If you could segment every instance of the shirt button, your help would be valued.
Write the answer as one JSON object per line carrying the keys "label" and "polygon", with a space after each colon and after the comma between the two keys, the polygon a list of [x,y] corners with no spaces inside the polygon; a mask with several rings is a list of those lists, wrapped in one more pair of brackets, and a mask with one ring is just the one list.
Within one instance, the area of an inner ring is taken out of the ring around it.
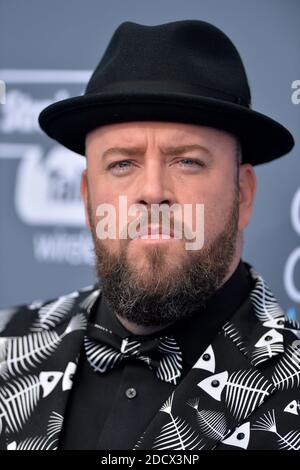
{"label": "shirt button", "polygon": [[125,393],[128,399],[129,397],[130,399],[135,397],[137,394],[137,392],[135,388],[128,388]]}

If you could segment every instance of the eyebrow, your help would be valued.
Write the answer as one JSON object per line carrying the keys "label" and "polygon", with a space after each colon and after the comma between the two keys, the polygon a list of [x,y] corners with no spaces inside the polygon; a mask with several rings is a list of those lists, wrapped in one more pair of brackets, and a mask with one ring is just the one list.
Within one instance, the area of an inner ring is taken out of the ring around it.
{"label": "eyebrow", "polygon": [[171,146],[166,147],[160,151],[165,155],[170,155],[168,154],[177,155],[175,156],[185,153],[196,150],[200,150],[203,151],[208,154],[211,155],[211,153],[208,148],[202,145],[198,144],[189,144],[191,145]]}
{"label": "eyebrow", "polygon": [[[191,145],[171,146],[167,146],[160,150],[163,155],[173,155],[177,156],[189,152],[197,150],[203,151],[211,157],[211,153],[208,148],[202,145],[198,144],[189,144]],[[110,155],[117,154],[127,156],[138,156],[144,154],[144,150],[139,147],[112,147],[102,152],[102,158],[104,159]]]}

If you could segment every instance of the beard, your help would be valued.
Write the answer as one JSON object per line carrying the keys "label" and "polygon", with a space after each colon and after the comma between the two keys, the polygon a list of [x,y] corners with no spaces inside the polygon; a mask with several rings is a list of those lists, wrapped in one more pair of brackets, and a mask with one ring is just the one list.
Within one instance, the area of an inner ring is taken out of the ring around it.
{"label": "beard", "polygon": [[92,215],[89,191],[87,205],[89,220],[93,239],[98,281],[104,295],[114,313],[123,318],[138,325],[146,327],[163,327],[169,324],[192,316],[196,310],[205,308],[206,304],[220,286],[228,273],[235,254],[238,230],[239,206],[239,192],[236,188],[230,212],[223,229],[208,246],[196,251],[185,251],[186,255],[176,265],[173,257],[171,266],[166,259],[166,251],[160,244],[144,247],[145,262],[142,269],[136,269],[128,260],[127,251],[128,243],[121,245],[118,253],[112,253],[101,239],[97,237],[95,224]]}

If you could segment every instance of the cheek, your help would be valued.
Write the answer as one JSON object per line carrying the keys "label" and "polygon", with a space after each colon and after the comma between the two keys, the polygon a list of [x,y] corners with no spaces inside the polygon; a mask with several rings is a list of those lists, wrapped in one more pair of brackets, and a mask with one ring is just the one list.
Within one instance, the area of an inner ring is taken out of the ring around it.
{"label": "cheek", "polygon": [[114,199],[112,196],[107,183],[104,178],[94,174],[93,173],[89,180],[89,192],[91,204],[94,212],[95,212],[98,205],[105,203],[108,204],[114,204]]}
{"label": "cheek", "polygon": [[[119,196],[113,197],[109,191],[102,187],[94,192],[91,206],[92,206],[94,224],[96,232],[96,235],[100,243],[112,252],[117,252],[120,247],[120,243],[125,243],[119,240],[119,235],[126,227],[126,211],[120,211],[119,200]],[[100,237],[104,230],[105,233],[109,232],[108,238]]]}
{"label": "cheek", "polygon": [[[223,188],[223,190],[217,191],[218,190],[211,191],[207,191],[204,197],[203,194],[202,200],[204,204],[204,239],[206,243],[210,243],[218,234],[222,232],[230,214],[232,209],[233,199],[233,193]],[[194,219],[194,224],[196,223]]]}

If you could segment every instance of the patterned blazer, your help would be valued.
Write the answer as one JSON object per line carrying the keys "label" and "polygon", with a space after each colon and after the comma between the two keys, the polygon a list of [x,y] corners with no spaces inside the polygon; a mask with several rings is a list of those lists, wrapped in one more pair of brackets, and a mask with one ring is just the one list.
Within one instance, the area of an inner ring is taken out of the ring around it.
{"label": "patterned blazer", "polygon": [[[200,357],[157,412],[134,446],[133,450],[145,449],[149,450],[254,449],[273,449],[300,450],[300,326],[293,321],[287,319],[264,280],[252,267],[248,264],[254,283],[250,295],[218,333],[208,348]],[[57,449],[67,403],[73,384],[72,380],[82,348],[89,313],[100,292],[97,284],[47,302],[35,301],[29,305],[0,311],[0,448],[9,450],[22,449]]]}

